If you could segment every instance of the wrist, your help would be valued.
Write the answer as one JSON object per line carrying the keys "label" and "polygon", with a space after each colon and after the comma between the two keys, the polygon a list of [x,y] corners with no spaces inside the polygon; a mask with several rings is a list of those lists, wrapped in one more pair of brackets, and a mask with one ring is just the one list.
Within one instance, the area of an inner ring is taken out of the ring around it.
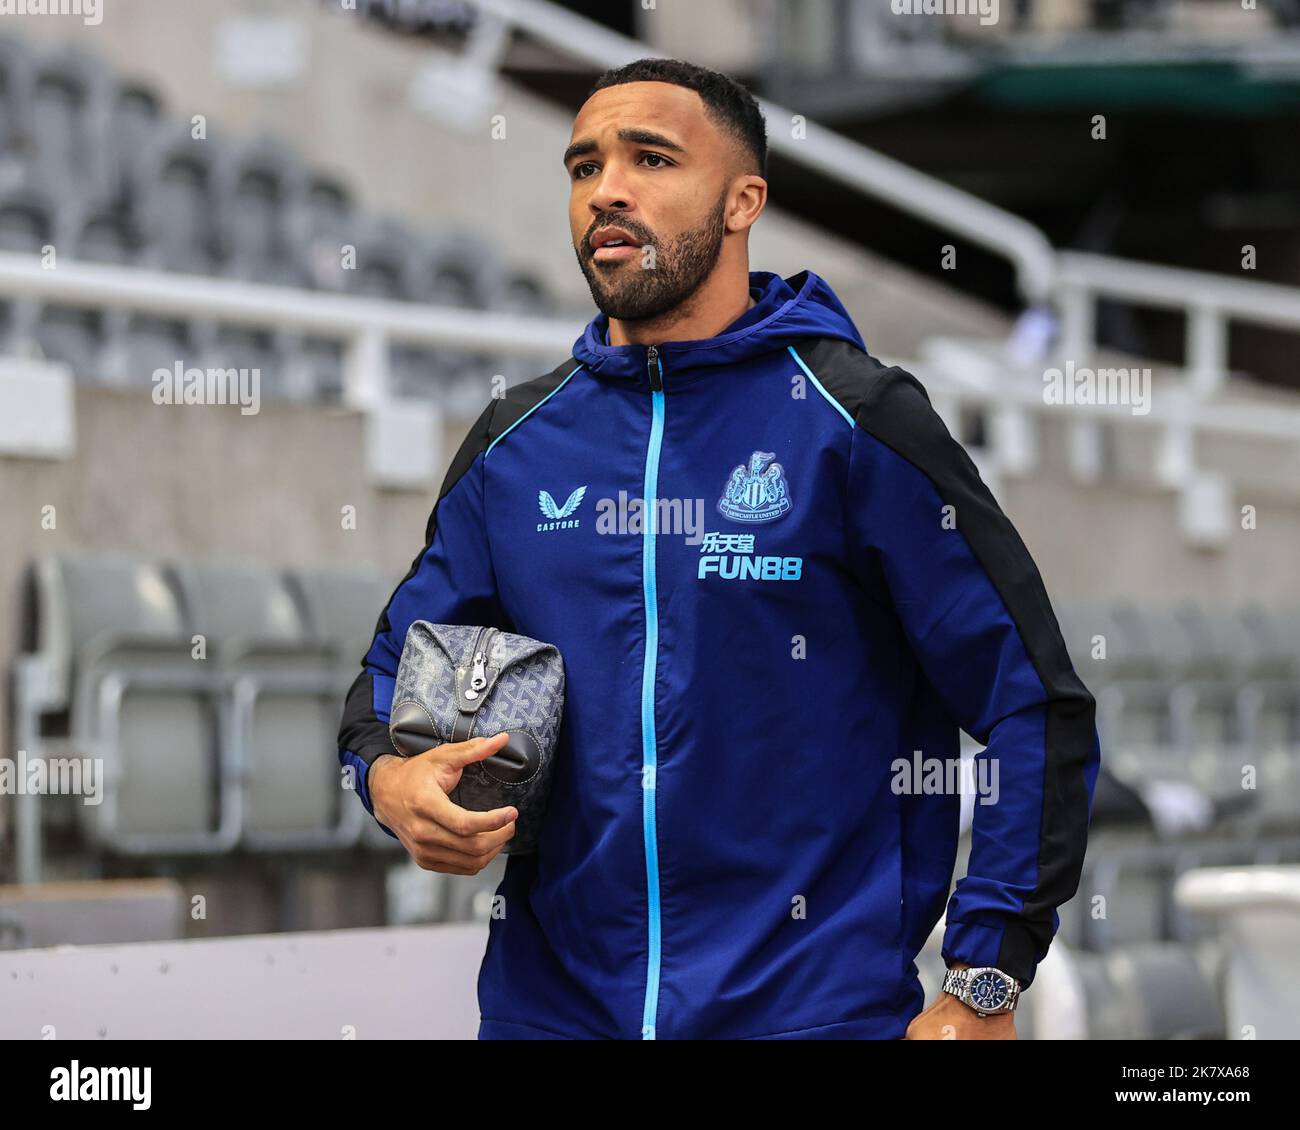
{"label": "wrist", "polygon": [[366,785],[371,804],[372,811],[378,819],[386,786],[388,764],[401,759],[394,754],[380,754],[370,765],[367,772]]}

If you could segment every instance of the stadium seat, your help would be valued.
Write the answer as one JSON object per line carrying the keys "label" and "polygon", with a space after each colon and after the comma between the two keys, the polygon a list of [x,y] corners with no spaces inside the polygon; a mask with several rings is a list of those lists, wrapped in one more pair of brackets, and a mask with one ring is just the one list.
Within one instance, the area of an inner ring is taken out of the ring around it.
{"label": "stadium seat", "polygon": [[128,81],[115,83],[111,92],[105,144],[105,176],[104,199],[111,208],[129,209],[142,177],[142,167],[156,146],[166,124],[160,98],[155,91],[144,85]]}
{"label": "stadium seat", "polygon": [[1178,674],[1178,683],[1171,695],[1171,741],[1175,746],[1190,751],[1239,745],[1243,739],[1242,720],[1239,716],[1237,691],[1249,662],[1250,649],[1248,636],[1240,620],[1229,611],[1206,608],[1190,602],[1183,602],[1172,613],[1173,621],[1189,642],[1187,658]]}
{"label": "stadium seat", "polygon": [[356,245],[358,218],[349,193],[341,183],[325,175],[309,171],[296,184],[296,191],[287,202],[285,218],[287,237],[305,286],[339,293],[348,290],[349,279],[343,263],[344,247]]}
{"label": "stadium seat", "polygon": [[78,819],[96,846],[123,853],[163,853],[214,850],[232,844],[235,814],[229,794],[219,795],[221,775],[214,691],[207,669],[192,660],[190,639],[176,591],[161,568],[118,554],[40,560],[33,571],[36,615],[36,652],[49,667],[51,693],[44,709],[69,711],[65,748],[104,758],[105,796],[101,805],[74,805]]}
{"label": "stadium seat", "polygon": [[1242,726],[1256,746],[1267,748],[1300,746],[1300,611],[1265,606],[1256,602],[1239,609],[1238,616],[1250,638],[1251,653],[1246,683],[1239,692],[1239,711],[1243,719]]}
{"label": "stadium seat", "polygon": [[75,241],[72,250],[78,260],[134,266],[139,260],[143,250],[143,240],[127,210],[121,207],[94,206],[76,209],[73,232]]}
{"label": "stadium seat", "polygon": [[116,383],[148,388],[157,369],[172,370],[178,360],[187,365],[196,355],[192,327],[183,321],[140,314],[131,314],[113,323],[102,366],[104,379]]}
{"label": "stadium seat", "polygon": [[67,364],[79,380],[96,380],[106,337],[103,312],[99,310],[81,309],[58,306],[46,306],[41,309],[36,331],[36,339],[45,358]]}
{"label": "stadium seat", "polygon": [[0,37],[0,187],[11,187],[21,179],[25,162],[29,159],[32,142],[30,115],[31,72],[32,60],[30,50],[17,40],[7,37]]}
{"label": "stadium seat", "polygon": [[0,190],[0,250],[36,254],[40,254],[45,246],[62,242],[61,237],[68,228],[66,210],[62,213],[50,198],[29,187],[20,186]]}
{"label": "stadium seat", "polygon": [[287,218],[290,201],[297,197],[304,172],[282,141],[263,138],[226,149],[215,167],[215,191],[221,206],[218,215],[218,244],[222,262],[222,273],[229,277],[276,285],[291,286],[302,285],[301,267],[291,258]]}
{"label": "stadium seat", "polygon": [[145,241],[144,266],[195,274],[214,274],[217,258],[216,218],[218,214],[215,168],[224,147],[219,138],[211,135],[201,141],[192,137],[190,126],[162,128],[152,139],[152,147],[132,175],[139,178],[132,199],[133,214]]}
{"label": "stadium seat", "polygon": [[39,52],[29,73],[32,86],[29,101],[34,149],[29,181],[40,191],[71,197],[100,196],[105,186],[104,138],[107,131],[110,83],[107,67],[97,56],[61,44],[48,52]]}
{"label": "stadium seat", "polygon": [[229,714],[230,762],[236,765],[242,793],[242,843],[256,850],[308,849],[348,845],[360,834],[363,814],[355,804],[342,804],[335,740],[338,721],[338,677],[330,650],[313,637],[291,583],[272,567],[252,562],[176,564],[173,571],[196,633],[202,634],[218,675]]}

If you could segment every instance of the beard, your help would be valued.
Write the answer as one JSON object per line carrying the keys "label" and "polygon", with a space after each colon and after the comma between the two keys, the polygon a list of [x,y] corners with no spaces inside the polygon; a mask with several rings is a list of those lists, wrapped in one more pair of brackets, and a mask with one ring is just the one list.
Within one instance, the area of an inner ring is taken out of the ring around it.
{"label": "beard", "polygon": [[661,247],[656,244],[652,233],[638,223],[614,213],[608,223],[626,229],[629,234],[654,250],[654,268],[644,267],[635,260],[625,260],[605,266],[595,261],[588,250],[591,232],[575,250],[595,304],[607,317],[626,322],[646,322],[660,317],[686,303],[711,274],[719,259],[723,243],[726,197],[725,192],[702,224],[677,236]]}

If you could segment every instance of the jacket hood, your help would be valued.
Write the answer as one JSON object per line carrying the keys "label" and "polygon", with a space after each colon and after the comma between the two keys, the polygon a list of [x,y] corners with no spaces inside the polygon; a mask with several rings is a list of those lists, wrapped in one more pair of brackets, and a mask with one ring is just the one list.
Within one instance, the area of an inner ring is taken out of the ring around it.
{"label": "jacket hood", "polygon": [[[730,364],[785,348],[791,339],[810,336],[844,340],[865,350],[864,342],[848,313],[825,280],[808,270],[785,279],[769,271],[750,272],[750,292],[757,302],[719,335],[705,339],[665,342],[658,346],[666,386],[678,381],[685,372],[697,377],[700,367]],[[594,373],[648,385],[646,345],[608,345],[609,318],[602,312],[590,321],[572,349],[574,358]]]}

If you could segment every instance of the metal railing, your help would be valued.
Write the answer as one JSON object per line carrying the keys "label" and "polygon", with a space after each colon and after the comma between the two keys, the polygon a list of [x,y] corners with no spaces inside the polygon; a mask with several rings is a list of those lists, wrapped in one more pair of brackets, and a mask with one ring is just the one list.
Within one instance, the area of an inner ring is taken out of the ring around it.
{"label": "metal railing", "polygon": [[1066,357],[1085,358],[1095,349],[1095,309],[1098,298],[1116,299],[1137,306],[1155,307],[1182,312],[1186,315],[1185,365],[1193,392],[1212,393],[1222,385],[1228,371],[1228,329],[1233,322],[1300,332],[1300,289],[1274,284],[1084,253],[1062,252],[1057,256],[1058,268],[1053,288],[1063,319],[1062,351]]}
{"label": "metal railing", "polygon": [[62,260],[56,269],[44,269],[38,256],[0,251],[0,295],[16,301],[41,301],[66,306],[119,310],[185,319],[204,318],[228,325],[300,332],[345,345],[344,398],[349,405],[367,411],[389,396],[387,345],[394,344],[478,350],[495,355],[566,356],[573,344],[577,329],[559,320],[310,291],[210,277]]}

